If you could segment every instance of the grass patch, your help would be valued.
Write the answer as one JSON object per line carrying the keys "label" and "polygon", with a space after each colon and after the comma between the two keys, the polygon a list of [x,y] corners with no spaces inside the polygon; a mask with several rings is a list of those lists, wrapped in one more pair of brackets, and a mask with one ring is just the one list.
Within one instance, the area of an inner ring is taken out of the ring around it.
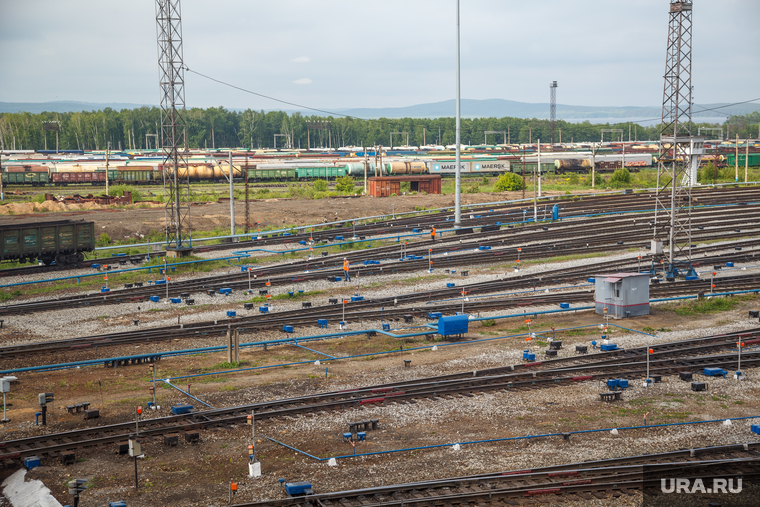
{"label": "grass patch", "polygon": [[753,297],[748,298],[746,297],[718,297],[710,299],[695,300],[687,302],[675,304],[670,304],[663,307],[663,310],[673,312],[680,316],[686,316],[710,314],[733,310],[740,303],[749,299],[756,299]]}
{"label": "grass patch", "polygon": [[496,323],[496,321],[491,319],[492,320],[487,320],[481,321],[481,326],[486,327],[491,327],[495,325]]}

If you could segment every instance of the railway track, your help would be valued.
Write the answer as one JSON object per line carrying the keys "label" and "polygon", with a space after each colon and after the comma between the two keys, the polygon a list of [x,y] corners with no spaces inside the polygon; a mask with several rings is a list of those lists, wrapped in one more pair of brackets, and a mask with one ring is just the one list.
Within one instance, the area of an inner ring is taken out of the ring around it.
{"label": "railway track", "polygon": [[[295,310],[210,321],[67,339],[0,347],[0,358],[9,359],[54,353],[59,353],[48,357],[60,362],[60,353],[74,352],[97,348],[105,348],[141,342],[158,342],[198,336],[224,334],[231,327],[247,332],[280,329],[285,325],[298,326],[314,326],[318,319],[327,319],[329,323],[344,320],[352,322],[385,320],[408,321],[412,318],[423,318],[436,311],[448,315],[461,311],[470,314],[477,314],[481,312],[567,303],[593,303],[593,289],[546,294],[540,290],[527,294],[487,296],[490,294],[535,286],[536,280],[507,278],[450,288],[352,302],[348,305],[330,304]],[[654,299],[702,293],[710,295],[710,281],[690,281],[651,286],[650,294]],[[725,276],[714,280],[716,292],[760,289],[760,274]],[[560,281],[568,282],[598,272],[599,266],[570,269]],[[464,301],[450,299],[459,297],[463,289],[470,296],[482,294],[482,299]],[[423,302],[425,306],[396,306]],[[447,297],[450,301],[438,301]]]}
{"label": "railway track", "polygon": [[[641,233],[622,229],[595,240],[592,232],[585,237],[576,232],[572,240],[562,241],[555,240],[548,244],[532,244],[531,239],[518,237],[507,239],[494,238],[477,242],[424,243],[406,250],[407,259],[398,261],[400,246],[389,246],[363,251],[295,261],[290,263],[258,268],[252,274],[254,280],[250,281],[248,272],[197,278],[170,283],[168,290],[165,285],[119,289],[105,294],[88,294],[59,297],[55,299],[1,306],[0,315],[12,315],[87,305],[115,304],[140,301],[154,295],[176,297],[184,293],[227,287],[237,289],[251,288],[262,289],[269,285],[288,285],[296,282],[305,282],[316,278],[342,275],[342,256],[347,257],[355,266],[363,261],[382,259],[381,265],[359,265],[353,272],[360,278],[374,275],[413,271],[427,268],[429,260],[424,257],[432,248],[436,269],[446,269],[480,263],[499,262],[515,262],[519,246],[521,259],[537,259],[552,255],[588,254],[592,252],[608,252],[626,250],[632,247],[645,248],[650,233],[644,224],[639,225],[647,230]],[[695,265],[732,260],[751,260],[758,254],[752,250],[760,245],[760,239],[738,241],[733,245],[710,245],[692,250]],[[694,240],[714,241],[721,238],[717,231],[708,230],[701,234],[694,234]],[[711,252],[731,249],[741,253],[713,258],[705,257]],[[645,255],[639,265],[655,264],[660,257]],[[734,229],[724,240],[741,233],[742,229]],[[749,230],[760,232],[760,225],[750,226]],[[625,234],[623,242],[617,239]],[[746,225],[744,234],[749,233]],[[733,227],[727,224],[723,229]],[[411,261],[408,255],[415,255]]]}
{"label": "railway track", "polygon": [[[292,398],[144,420],[141,424],[140,433],[143,437],[158,436],[198,430],[205,428],[244,424],[251,411],[255,411],[257,420],[342,409],[380,403],[408,404],[423,398],[431,399],[470,396],[489,391],[515,391],[545,388],[607,378],[644,378],[647,367],[640,360],[646,351],[644,347],[534,363],[522,364],[369,386],[348,390],[310,395]],[[86,428],[8,441],[0,442],[0,463],[11,465],[27,456],[35,455],[55,458],[61,453],[78,449],[121,442],[133,435],[134,421]],[[760,328],[745,331],[653,346],[657,354],[650,362],[650,374],[668,375],[684,371],[694,372],[705,367],[731,367],[736,361],[734,353],[704,355],[708,352],[731,346],[738,338],[746,342],[760,341]],[[748,368],[760,365],[760,352],[748,352],[742,355],[743,367]]]}
{"label": "railway track", "polygon": [[[351,228],[317,229],[316,232],[274,237],[263,237],[259,240],[197,247],[194,251],[203,252],[215,250],[234,249],[291,243],[312,238],[317,242],[334,241],[337,236],[345,236],[346,231],[356,232],[357,236],[395,234],[400,230],[412,228],[424,228],[432,226],[447,227],[447,222],[452,220],[450,212],[438,212],[392,220],[389,228],[388,222],[365,224]],[[557,198],[557,203],[561,205],[563,219],[603,213],[621,213],[639,211],[653,207],[653,193],[642,193],[641,194],[592,196],[577,200],[564,200]],[[510,219],[516,222],[524,221],[527,204],[522,203],[498,207],[474,206],[469,209],[473,218],[463,217],[463,229],[496,224],[500,220]],[[695,191],[693,201],[697,204],[713,206],[730,204],[745,205],[752,201],[760,200],[760,191],[750,188],[715,190],[703,189]],[[71,269],[71,267],[43,266],[30,266],[9,269],[0,271],[0,276],[12,276]],[[111,257],[89,260],[80,265],[88,268],[92,263],[105,264],[135,262],[145,257],[142,253],[122,258]],[[747,224],[749,216],[743,222],[737,218],[737,224]],[[163,255],[163,251],[149,255]],[[753,212],[746,209],[745,214]]]}
{"label": "railway track", "polygon": [[755,482],[760,473],[760,442],[736,444],[581,462],[519,470],[508,470],[499,472],[325,493],[235,504],[237,507],[378,507],[402,505],[419,506],[442,505],[471,505],[492,504],[520,505],[527,502],[550,503],[559,500],[584,502],[600,499],[631,497],[635,502],[646,488],[648,493],[660,492],[659,478],[653,480],[654,475],[688,477],[735,478],[738,474]]}

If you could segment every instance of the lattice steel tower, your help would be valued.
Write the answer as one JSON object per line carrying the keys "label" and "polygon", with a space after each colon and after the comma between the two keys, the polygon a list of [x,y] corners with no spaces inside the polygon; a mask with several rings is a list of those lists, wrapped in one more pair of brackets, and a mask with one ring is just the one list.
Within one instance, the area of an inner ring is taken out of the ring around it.
{"label": "lattice steel tower", "polygon": [[551,139],[551,144],[553,145],[555,141],[556,117],[556,95],[557,81],[553,81],[550,85],[550,117]]}
{"label": "lattice steel tower", "polygon": [[[161,94],[161,135],[163,154],[167,256],[180,256],[192,250],[189,199],[189,173],[186,161],[186,114],[180,0],[156,0],[156,11],[159,75]],[[180,168],[184,168],[184,175],[180,177]]]}
{"label": "lattice steel tower", "polygon": [[662,253],[662,244],[667,242],[669,249],[667,256],[666,278],[673,281],[679,273],[695,276],[691,264],[691,188],[696,182],[696,171],[702,154],[704,139],[692,136],[691,110],[692,102],[691,68],[692,46],[692,0],[671,0],[669,8],[669,24],[661,126],[661,143],[658,173],[652,254]]}

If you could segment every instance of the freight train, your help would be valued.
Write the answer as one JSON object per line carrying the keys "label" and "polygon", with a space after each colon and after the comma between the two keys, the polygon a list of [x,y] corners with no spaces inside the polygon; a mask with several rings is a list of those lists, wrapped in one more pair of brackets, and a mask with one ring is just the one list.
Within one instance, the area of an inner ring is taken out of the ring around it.
{"label": "freight train", "polygon": [[[319,179],[329,180],[344,176],[363,178],[365,173],[369,176],[385,176],[419,174],[439,174],[443,176],[453,176],[456,171],[456,160],[448,157],[419,160],[392,159],[378,164],[373,161],[325,161],[293,160],[279,162],[269,161],[246,165],[240,160],[233,160],[233,178],[239,182],[246,178],[250,181],[301,181]],[[14,165],[3,167],[2,180],[4,185],[60,186],[77,185],[105,185],[106,169],[98,163],[88,164],[83,162],[74,164],[32,165]],[[460,162],[462,176],[484,175],[497,176],[506,172],[511,172],[531,174],[536,169],[537,155],[526,155],[525,157],[513,156],[464,157]],[[140,161],[140,165],[120,165],[108,169],[107,173],[110,184],[164,184],[163,163],[157,162]],[[590,153],[550,153],[541,156],[541,172],[546,173],[590,172],[591,162]],[[225,182],[229,173],[227,163],[191,161],[179,167],[179,177],[194,182]],[[595,158],[596,168],[598,172],[611,171],[622,166],[622,156],[617,154],[597,154]],[[652,166],[652,154],[630,154],[625,156],[625,165],[630,169]]]}

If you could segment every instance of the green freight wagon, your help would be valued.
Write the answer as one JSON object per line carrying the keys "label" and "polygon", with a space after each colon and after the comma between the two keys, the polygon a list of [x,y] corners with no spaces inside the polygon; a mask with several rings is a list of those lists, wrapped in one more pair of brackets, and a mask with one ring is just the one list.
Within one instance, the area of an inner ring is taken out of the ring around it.
{"label": "green freight wagon", "polygon": [[49,184],[50,180],[48,168],[43,166],[11,166],[3,169],[2,176],[2,181],[4,185],[21,185],[44,186]]}
{"label": "green freight wagon", "polygon": [[[141,184],[153,182],[154,176],[154,170],[150,167],[145,168],[127,168],[117,170],[112,172],[116,175],[110,180],[112,181]],[[109,169],[109,178],[112,173]]]}
{"label": "green freight wagon", "polygon": [[314,166],[312,167],[300,167],[296,168],[298,179],[333,179],[344,176],[349,173],[346,166]]}
{"label": "green freight wagon", "polygon": [[248,169],[248,179],[252,181],[259,180],[292,180],[296,179],[296,168],[268,168],[264,169]]}
{"label": "green freight wagon", "polygon": [[[760,166],[760,153],[749,153],[748,166],[753,167]],[[736,167],[736,153],[729,153],[726,160],[727,166],[732,167]],[[747,154],[739,152],[738,162],[739,168],[744,167]]]}
{"label": "green freight wagon", "polygon": [[95,244],[94,222],[62,220],[47,222],[28,222],[0,225],[0,260],[14,260],[22,263],[33,262],[38,259],[48,265],[55,261],[56,265],[67,265],[79,263],[84,260],[83,252],[88,252],[94,250]]}

